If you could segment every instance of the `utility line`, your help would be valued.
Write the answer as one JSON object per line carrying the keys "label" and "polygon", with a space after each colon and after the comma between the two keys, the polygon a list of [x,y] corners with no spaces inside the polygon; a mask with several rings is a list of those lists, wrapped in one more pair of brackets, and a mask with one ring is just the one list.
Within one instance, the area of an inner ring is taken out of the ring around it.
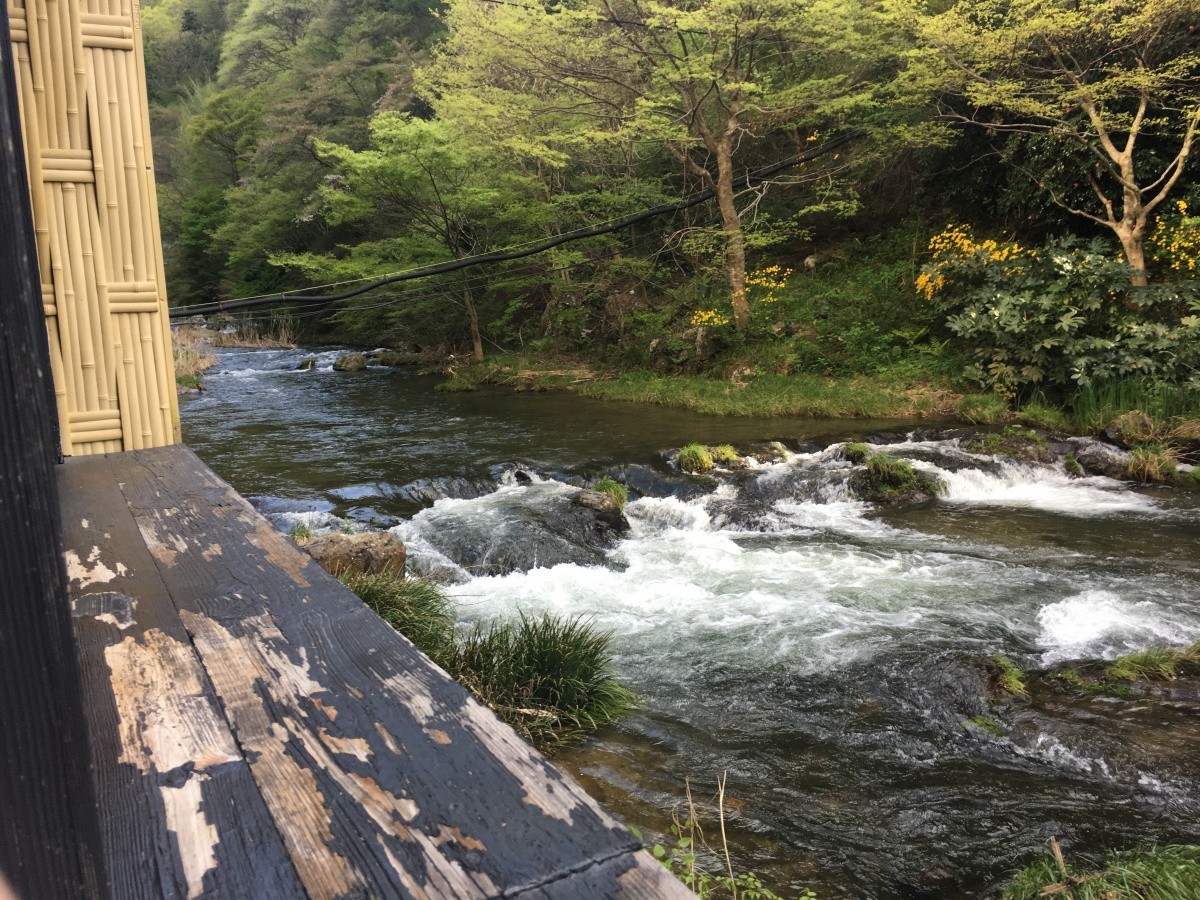
{"label": "utility line", "polygon": [[[350,290],[335,294],[298,296],[292,293],[282,293],[230,301],[219,301],[169,311],[170,318],[182,318],[194,315],[227,312],[281,302],[325,305],[348,299],[393,283],[444,274],[480,265],[504,262],[538,254],[566,243],[615,232],[654,217],[681,211],[715,198],[715,189],[708,189],[684,200],[660,205],[621,218],[609,223],[577,229],[520,249],[500,250],[414,269],[384,277]],[[830,153],[860,136],[862,131],[850,131],[826,142],[820,146],[749,174],[735,181],[733,185],[734,190],[741,190],[761,183],[774,174]]]}

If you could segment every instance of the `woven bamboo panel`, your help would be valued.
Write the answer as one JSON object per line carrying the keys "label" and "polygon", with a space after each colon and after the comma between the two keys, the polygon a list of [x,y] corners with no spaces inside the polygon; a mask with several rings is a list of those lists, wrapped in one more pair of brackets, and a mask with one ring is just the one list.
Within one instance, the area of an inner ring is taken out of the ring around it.
{"label": "woven bamboo panel", "polygon": [[156,204],[138,10],[135,0],[8,0],[7,12],[14,50],[46,320],[64,456],[139,449],[176,443],[180,437]]}

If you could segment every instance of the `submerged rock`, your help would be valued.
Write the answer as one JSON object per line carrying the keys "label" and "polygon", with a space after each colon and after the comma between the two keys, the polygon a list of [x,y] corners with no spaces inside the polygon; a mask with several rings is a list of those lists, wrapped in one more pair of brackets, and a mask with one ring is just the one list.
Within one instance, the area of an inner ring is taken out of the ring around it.
{"label": "submerged rock", "polygon": [[333,364],[333,370],[339,372],[356,372],[365,370],[367,367],[367,359],[365,355],[359,352],[351,352],[342,355],[335,360]]}
{"label": "submerged rock", "polygon": [[1079,438],[1072,441],[1074,449],[1074,459],[1084,472],[1093,475],[1098,475],[1118,479],[1126,477],[1129,459],[1128,452],[1098,441],[1086,438]]}
{"label": "submerged rock", "polygon": [[317,367],[317,360],[316,356],[308,356],[301,360],[296,369],[300,371],[306,371],[315,370]]}
{"label": "submerged rock", "polygon": [[583,490],[573,499],[575,503],[594,512],[598,522],[617,533],[622,533],[629,530],[630,526],[619,504],[612,494],[605,492],[590,490]]}
{"label": "submerged rock", "polygon": [[376,532],[372,531],[350,535],[335,533],[322,535],[310,541],[304,548],[321,566],[334,575],[353,574],[400,574],[404,571],[407,551],[404,543],[397,537],[389,532]]}

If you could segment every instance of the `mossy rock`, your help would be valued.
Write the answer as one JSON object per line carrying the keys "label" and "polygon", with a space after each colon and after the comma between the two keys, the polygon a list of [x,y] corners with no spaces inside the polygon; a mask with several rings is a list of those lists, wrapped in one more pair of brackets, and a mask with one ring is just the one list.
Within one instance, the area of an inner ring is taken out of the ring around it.
{"label": "mossy rock", "polygon": [[350,352],[338,357],[333,364],[333,370],[339,372],[358,372],[366,370],[368,365],[366,356],[362,353],[358,352]]}
{"label": "mossy rock", "polygon": [[708,449],[704,446],[697,443],[692,443],[681,448],[678,454],[677,460],[681,470],[690,474],[705,474],[711,472],[714,466],[713,458]]}
{"label": "mossy rock", "polygon": [[1140,410],[1131,410],[1112,420],[1101,432],[1104,439],[1123,448],[1128,449],[1154,440],[1157,435],[1156,422],[1147,414]]}
{"label": "mossy rock", "polygon": [[916,469],[906,460],[894,459],[883,454],[875,454],[867,459],[865,467],[850,476],[849,486],[854,496],[861,500],[886,503],[899,502],[918,502],[932,499],[940,495],[945,489],[944,483],[934,476]]}
{"label": "mossy rock", "polygon": [[314,356],[308,356],[301,360],[296,369],[299,371],[309,371],[317,369],[317,358]]}
{"label": "mossy rock", "polygon": [[1017,425],[1007,427],[999,432],[989,432],[963,444],[964,449],[971,453],[996,456],[1004,456],[1038,463],[1053,463],[1055,456],[1049,445],[1049,440],[1044,433]]}
{"label": "mossy rock", "polygon": [[735,448],[729,444],[715,446],[710,448],[710,454],[714,462],[725,464],[737,463],[741,459],[740,455]]}
{"label": "mossy rock", "polygon": [[840,452],[843,459],[853,464],[861,464],[865,462],[871,454],[870,446],[864,443],[851,442],[845,445]]}

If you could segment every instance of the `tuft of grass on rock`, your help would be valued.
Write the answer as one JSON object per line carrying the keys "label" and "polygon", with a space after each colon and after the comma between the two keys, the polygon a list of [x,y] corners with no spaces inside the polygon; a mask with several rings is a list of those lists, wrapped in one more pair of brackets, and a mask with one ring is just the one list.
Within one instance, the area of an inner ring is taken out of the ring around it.
{"label": "tuft of grass on rock", "polygon": [[894,459],[883,454],[875,454],[867,458],[865,469],[854,473],[850,479],[849,485],[855,496],[862,500],[881,502],[915,499],[922,496],[937,497],[945,487],[937,478],[914,468],[907,460]]}
{"label": "tuft of grass on rock", "polygon": [[1015,696],[1028,697],[1023,671],[1018,667],[1004,654],[996,654],[991,659],[988,668],[992,683],[996,689]]}
{"label": "tuft of grass on rock", "polygon": [[1018,412],[1017,417],[1019,422],[1025,425],[1057,432],[1067,432],[1071,430],[1072,424],[1068,415],[1059,408],[1036,403],[1030,403]]}
{"label": "tuft of grass on rock", "polygon": [[294,525],[288,532],[288,536],[296,543],[302,545],[306,543],[312,539],[313,535],[312,529],[307,525],[301,522]]}
{"label": "tuft of grass on rock", "polygon": [[714,462],[725,463],[737,462],[740,458],[739,453],[730,445],[726,444],[710,448],[710,454]]}
{"label": "tuft of grass on rock", "polygon": [[1169,445],[1160,443],[1154,443],[1136,447],[1130,452],[1126,470],[1127,476],[1143,483],[1170,481],[1175,475],[1179,459],[1177,451]]}
{"label": "tuft of grass on rock", "polygon": [[678,454],[678,464],[684,472],[695,474],[707,473],[712,471],[714,464],[713,458],[707,448],[697,443],[692,443],[681,448]]}
{"label": "tuft of grass on rock", "polygon": [[980,731],[995,737],[1001,737],[1004,731],[996,720],[988,716],[981,715],[972,717],[962,723],[962,727],[969,732],[974,731]]}
{"label": "tuft of grass on rock", "polygon": [[1109,853],[1101,868],[1090,871],[1080,871],[1048,852],[1041,860],[1015,874],[1003,895],[1006,900],[1037,900],[1049,896],[1058,896],[1075,900],[1200,900],[1200,845],[1169,845],[1161,847]]}
{"label": "tuft of grass on rock", "polygon": [[534,618],[523,616],[516,622],[503,622],[477,627],[458,647],[448,671],[529,741],[544,749],[566,744],[627,713],[633,706],[635,696],[618,682],[611,670],[610,634],[596,630],[580,619],[568,619],[550,615]]}
{"label": "tuft of grass on rock", "polygon": [[853,442],[847,444],[842,448],[841,455],[843,459],[853,464],[860,464],[866,461],[871,453],[870,446],[864,443]]}
{"label": "tuft of grass on rock", "polygon": [[592,488],[595,491],[607,494],[615,501],[619,509],[623,512],[628,500],[628,488],[608,475],[604,475],[596,481]]}
{"label": "tuft of grass on rock", "polygon": [[1155,648],[1146,651],[1124,655],[1112,661],[1105,669],[1106,677],[1117,680],[1130,681],[1157,680],[1174,680],[1182,654],[1178,651],[1167,648]]}
{"label": "tuft of grass on rock", "polygon": [[341,580],[387,623],[410,640],[436,664],[447,669],[455,662],[457,647],[455,621],[448,598],[437,584],[427,579],[415,578],[392,574],[354,574],[341,576]]}
{"label": "tuft of grass on rock", "polygon": [[1086,474],[1084,469],[1073,452],[1068,452],[1064,457],[1063,463],[1067,473],[1073,477],[1082,477]]}

